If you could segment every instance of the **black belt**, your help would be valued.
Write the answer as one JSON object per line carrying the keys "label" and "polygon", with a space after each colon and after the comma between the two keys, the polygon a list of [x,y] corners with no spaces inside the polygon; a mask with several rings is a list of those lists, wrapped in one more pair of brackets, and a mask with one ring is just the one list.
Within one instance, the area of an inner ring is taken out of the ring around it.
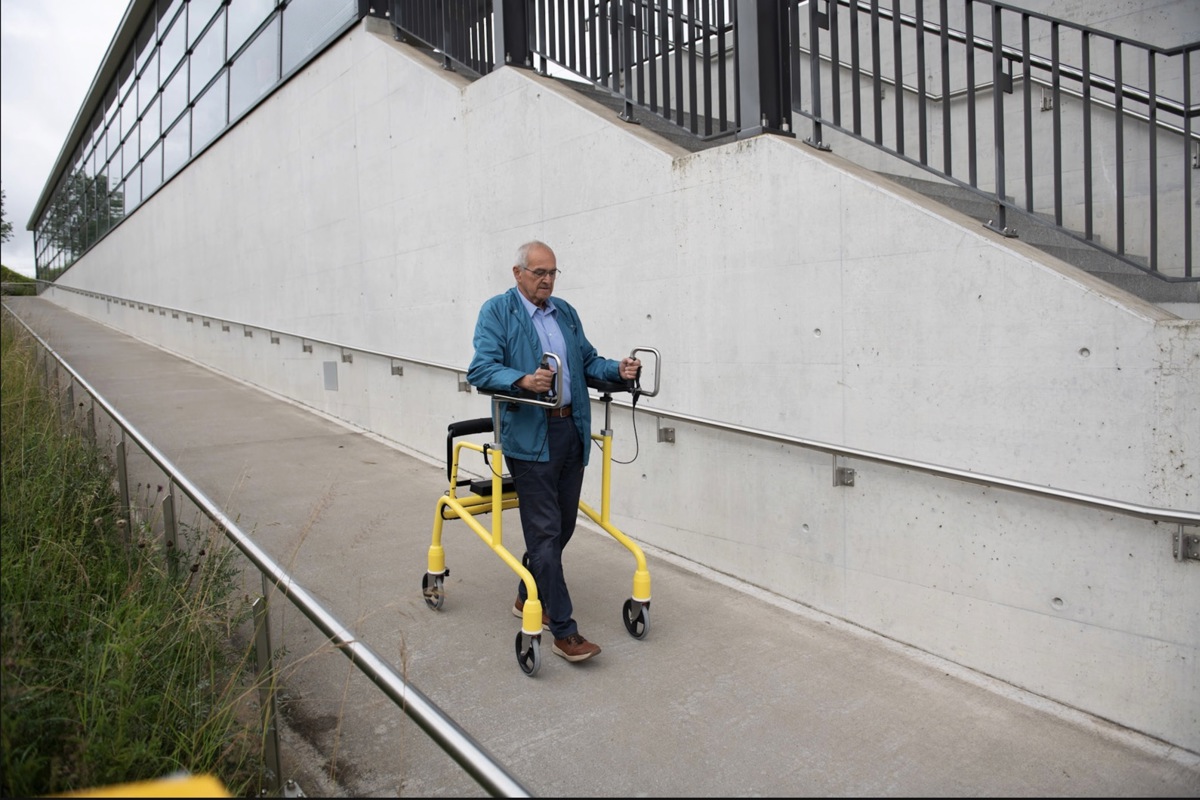
{"label": "black belt", "polygon": [[569,417],[572,413],[572,407],[568,405],[558,408],[548,408],[546,411],[548,417],[556,418]]}

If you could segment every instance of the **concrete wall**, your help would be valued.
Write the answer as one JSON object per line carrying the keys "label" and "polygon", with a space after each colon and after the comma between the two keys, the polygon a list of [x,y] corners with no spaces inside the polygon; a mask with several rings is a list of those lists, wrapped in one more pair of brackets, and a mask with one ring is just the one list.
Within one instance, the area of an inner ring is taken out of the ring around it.
{"label": "concrete wall", "polygon": [[[855,486],[833,487],[831,455],[708,424],[706,420],[878,452],[1143,504],[1196,510],[1200,423],[1200,323],[1175,316],[898,188],[879,184],[861,167],[790,140],[767,135],[688,155],[531,73],[507,68],[471,84],[366,24],[344,38],[161,190],[64,276],[61,284],[141,301],[127,306],[64,291],[48,295],[66,306],[373,432],[440,464],[448,421],[488,414],[486,399],[458,389],[479,304],[510,285],[513,250],[534,236],[555,246],[563,273],[557,292],[576,304],[599,351],[616,358],[640,345],[663,353],[662,394],[614,414],[618,464],[613,471],[614,522],[637,539],[914,646],[1194,751],[1200,751],[1200,622],[1200,564],[1172,560],[1171,526],[853,460]],[[391,359],[314,343],[309,354],[300,336],[414,358],[395,376]],[[588,501],[598,503],[599,470],[587,482]],[[657,442],[658,427],[674,427],[675,443]],[[227,332],[201,314],[238,321]],[[690,421],[656,417],[655,409],[686,415]]]}

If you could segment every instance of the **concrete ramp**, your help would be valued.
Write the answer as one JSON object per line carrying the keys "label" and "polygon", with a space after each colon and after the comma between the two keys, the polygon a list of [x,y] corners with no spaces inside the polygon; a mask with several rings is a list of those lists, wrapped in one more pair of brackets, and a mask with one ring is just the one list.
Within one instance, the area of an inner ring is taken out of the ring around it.
{"label": "concrete ramp", "polygon": [[[634,562],[627,551],[589,524],[582,524],[564,559],[582,633],[604,647],[597,659],[574,666],[544,650],[541,671],[530,679],[516,665],[513,640],[520,623],[510,613],[517,578],[462,522],[446,522],[444,542],[450,571],[443,610],[429,611],[420,594],[436,499],[445,489],[445,467],[36,298],[6,298],[5,305],[25,321],[334,614],[460,724],[538,796],[1199,796],[1200,755],[1179,750],[862,631],[647,547],[653,589],[651,631],[639,641],[625,631],[620,610],[630,591]],[[285,773],[309,796],[480,796],[484,791],[281,597],[272,606],[274,646],[281,651]],[[503,515],[505,541],[519,553],[520,529],[516,511]],[[130,464],[146,487],[161,482],[136,455]],[[248,595],[261,590],[255,573],[245,579]]]}

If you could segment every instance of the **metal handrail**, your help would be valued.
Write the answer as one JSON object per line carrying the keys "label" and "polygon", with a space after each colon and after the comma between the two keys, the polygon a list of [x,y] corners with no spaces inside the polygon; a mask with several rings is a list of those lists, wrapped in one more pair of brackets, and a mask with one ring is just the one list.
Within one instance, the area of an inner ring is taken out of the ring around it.
{"label": "metal handrail", "polygon": [[[1188,132],[1181,126],[1159,119],[1152,120],[1148,114],[1124,107],[1119,107],[1112,101],[1092,97],[1089,102],[1111,111],[1119,111],[1127,118],[1148,124],[1152,123],[1161,130],[1200,141],[1200,130]],[[945,102],[969,96],[970,90],[964,87],[949,92],[945,97],[938,92],[926,91],[924,97],[933,102]],[[888,76],[879,76],[880,82],[911,95],[919,95],[919,88],[909,83],[899,82]],[[844,60],[839,60],[836,67],[868,79],[874,74],[870,71],[861,67],[855,72],[853,64]],[[1060,85],[1059,93],[1081,100],[1084,96],[1082,91]],[[1053,88],[1053,83],[1049,80],[1031,75],[1028,80],[1033,85],[1045,88]],[[993,81],[981,81],[976,84],[976,91],[991,90],[995,85]],[[835,66],[830,55],[818,54],[818,59],[831,67]],[[796,47],[801,56],[809,57],[813,54],[810,48]],[[1015,86],[1024,76],[1014,75],[1012,79]],[[801,115],[811,117],[809,113],[797,109]],[[1199,106],[1192,116],[1200,116]],[[1129,96],[1132,90],[1125,90],[1124,95]],[[1160,109],[1165,101],[1160,101]]]}
{"label": "metal handrail", "polygon": [[399,675],[373,648],[360,640],[298,583],[190,480],[4,302],[3,307],[70,376],[143,451],[225,534],[228,539],[254,564],[263,575],[333,642],[335,646],[490,794],[507,797],[530,797],[530,793],[471,736],[418,689]]}
{"label": "metal handrail", "polygon": [[[1123,96],[1147,104],[1153,99],[1157,108],[1173,113],[1181,117],[1200,115],[1200,106],[1189,107],[1168,97],[1160,96],[1151,97],[1149,92],[1122,82],[1119,89]],[[1164,55],[1173,55],[1184,52],[1184,48],[1155,48],[1133,39],[1086,26],[1067,23],[1071,30],[1097,35],[1103,38],[1149,49]],[[1086,77],[1094,87],[1116,93],[1118,89],[1116,82],[1110,78],[1093,74],[1085,76],[1085,70],[1068,65],[1059,65],[1060,76],[1082,83]],[[947,40],[989,53],[994,51],[994,42],[977,35],[968,36],[964,31],[946,27]],[[898,17],[901,24],[915,30],[918,26],[917,17],[906,13],[895,14],[892,9],[881,7],[876,10],[880,19],[889,21]],[[1062,22],[1054,17],[996,2],[1001,9],[1048,22]],[[1000,51],[1003,57],[1011,62],[1024,63],[1027,57],[1020,49],[1001,44]],[[1027,54],[1029,64],[1049,74],[1054,68],[1054,61],[1035,54]],[[871,13],[871,5],[861,0],[838,0],[838,5],[864,13]],[[924,20],[920,26],[923,33],[936,35],[941,32],[942,24]],[[937,97],[930,92],[930,98]]]}
{"label": "metal handrail", "polygon": [[[1153,520],[1189,525],[1200,525],[1200,511],[1178,510],[1137,504],[950,467],[839,445],[723,422],[719,422],[677,412],[662,410],[641,405],[641,410],[657,416],[743,434],[757,438],[823,452],[838,456],[873,462],[966,482],[1005,489]],[[631,401],[613,401],[618,405],[632,407]]]}
{"label": "metal handrail", "polygon": [[[1182,510],[1149,506],[991,475],[799,437],[647,406],[643,404],[641,410],[659,417],[671,419],[826,453],[838,456],[888,465],[961,481],[1015,491],[1148,519],[1191,526],[1200,525],[1200,511]],[[316,338],[287,334],[296,338],[390,359],[425,365],[464,374],[464,369],[422,360],[324,341]],[[49,284],[52,288],[90,295],[101,299],[120,300],[109,295]],[[268,326],[252,325],[231,320],[221,321],[262,330],[277,330]],[[632,401],[613,399],[616,406],[634,408]],[[221,318],[196,314],[211,319]]]}
{"label": "metal handrail", "polygon": [[376,356],[457,373],[465,373],[466,369],[408,356],[400,356],[370,349],[355,345],[351,345],[294,333],[276,327],[247,323],[200,312],[143,301],[138,301],[83,289],[60,285],[54,282],[40,279],[34,279],[37,283],[49,288],[71,292],[108,301],[142,305],[152,309],[157,309],[243,327],[291,337],[305,342],[317,343],[363,354]]}

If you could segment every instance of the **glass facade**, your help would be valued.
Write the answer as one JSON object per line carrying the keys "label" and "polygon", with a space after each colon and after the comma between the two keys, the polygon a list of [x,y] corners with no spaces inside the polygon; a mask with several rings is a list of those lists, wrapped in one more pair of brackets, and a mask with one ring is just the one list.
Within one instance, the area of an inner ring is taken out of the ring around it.
{"label": "glass facade", "polygon": [[358,3],[344,0],[160,0],[150,3],[127,52],[120,55],[120,66],[79,145],[72,166],[65,171],[34,229],[37,277],[52,281],[126,216],[130,214],[300,64],[311,57],[358,18]]}

